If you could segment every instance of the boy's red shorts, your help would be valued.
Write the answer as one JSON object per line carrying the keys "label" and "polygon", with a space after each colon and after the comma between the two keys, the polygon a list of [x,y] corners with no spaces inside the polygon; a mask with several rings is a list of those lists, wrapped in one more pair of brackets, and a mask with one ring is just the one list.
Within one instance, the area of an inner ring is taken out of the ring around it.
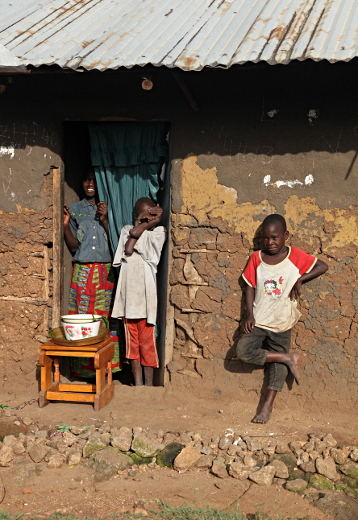
{"label": "boy's red shorts", "polygon": [[147,323],[146,318],[142,319],[131,319],[123,318],[126,340],[126,358],[138,361],[140,361],[141,365],[155,368],[159,368],[159,361],[156,346],[156,339],[155,326]]}

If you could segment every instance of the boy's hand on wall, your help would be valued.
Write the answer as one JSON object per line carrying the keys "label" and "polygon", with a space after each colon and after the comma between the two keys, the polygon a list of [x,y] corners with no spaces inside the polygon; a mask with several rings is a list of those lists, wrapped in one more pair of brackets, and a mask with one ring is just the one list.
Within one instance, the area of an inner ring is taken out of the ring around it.
{"label": "boy's hand on wall", "polygon": [[294,300],[298,300],[300,296],[300,291],[302,283],[301,279],[297,280],[290,292],[289,297],[291,301]]}
{"label": "boy's hand on wall", "polygon": [[247,334],[251,333],[255,326],[255,320],[253,316],[250,316],[246,318],[243,324],[243,329],[245,334]]}

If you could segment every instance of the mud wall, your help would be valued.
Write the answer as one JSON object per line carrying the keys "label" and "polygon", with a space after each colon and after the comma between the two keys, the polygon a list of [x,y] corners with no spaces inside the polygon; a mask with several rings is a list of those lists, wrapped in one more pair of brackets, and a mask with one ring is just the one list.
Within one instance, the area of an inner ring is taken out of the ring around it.
{"label": "mud wall", "polygon": [[[64,159],[62,125],[64,121],[156,120],[161,118],[171,122],[172,208],[170,287],[166,355],[168,369],[167,384],[177,388],[184,385],[201,395],[220,398],[233,394],[239,399],[257,399],[262,388],[263,372],[235,360],[235,345],[243,312],[241,273],[250,253],[257,244],[257,230],[263,218],[274,211],[285,215],[291,235],[289,243],[318,256],[329,264],[328,274],[303,286],[301,306],[302,318],[294,330],[292,347],[302,354],[303,384],[299,389],[289,383],[283,394],[290,393],[290,405],[313,409],[337,405],[348,410],[357,400],[357,348],[355,333],[357,329],[358,301],[355,285],[357,268],[357,176],[358,114],[354,78],[356,64],[316,64],[307,62],[283,67],[258,67],[226,71],[218,70],[183,74],[188,86],[201,108],[200,114],[195,114],[169,71],[152,69],[154,89],[146,93],[140,89],[141,70],[123,71],[113,74],[73,74],[14,78],[0,98],[4,126],[0,146],[11,148],[10,126],[14,120],[26,126],[34,120],[45,133],[34,136],[32,143],[19,140],[13,157],[6,151],[0,159],[0,169],[5,196],[1,203],[2,218],[1,253],[11,266],[2,276],[2,341],[5,361],[18,368],[28,358],[34,367],[38,342],[36,336],[46,333],[51,307],[51,254],[52,234],[51,217],[52,199],[50,166]],[[26,351],[14,353],[20,328],[29,343]],[[38,321],[27,319],[29,307],[36,306]],[[38,304],[13,298],[44,298]],[[5,192],[10,169],[12,187]],[[286,399],[280,399],[276,406],[286,406]],[[21,97],[25,90],[27,95],[26,104]]]}

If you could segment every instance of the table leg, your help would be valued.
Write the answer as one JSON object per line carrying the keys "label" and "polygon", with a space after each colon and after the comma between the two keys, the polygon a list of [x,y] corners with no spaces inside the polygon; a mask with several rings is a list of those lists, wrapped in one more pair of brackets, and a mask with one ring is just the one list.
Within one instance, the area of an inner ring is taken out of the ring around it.
{"label": "table leg", "polygon": [[107,365],[107,370],[108,376],[107,383],[109,386],[112,382],[112,363],[110,360]]}
{"label": "table leg", "polygon": [[55,383],[59,383],[60,381],[60,362],[58,357],[55,357],[54,360],[54,381]]}

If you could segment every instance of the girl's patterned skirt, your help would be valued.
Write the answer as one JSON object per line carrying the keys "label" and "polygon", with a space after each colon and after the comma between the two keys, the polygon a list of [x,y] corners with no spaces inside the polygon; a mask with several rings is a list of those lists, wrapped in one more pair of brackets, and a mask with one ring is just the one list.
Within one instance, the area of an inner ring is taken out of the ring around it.
{"label": "girl's patterned skirt", "polygon": [[[112,371],[115,372],[121,370],[121,362],[124,358],[125,343],[123,326],[121,321],[117,319],[112,319],[110,315],[112,306],[112,300],[114,296],[116,273],[111,263],[98,263],[86,264],[74,263],[69,298],[69,314],[96,314],[106,316],[109,321],[110,327],[110,332],[114,346],[114,357],[112,361]],[[95,375],[93,359],[87,358],[71,358],[71,366],[73,375],[77,377],[90,378]]]}

